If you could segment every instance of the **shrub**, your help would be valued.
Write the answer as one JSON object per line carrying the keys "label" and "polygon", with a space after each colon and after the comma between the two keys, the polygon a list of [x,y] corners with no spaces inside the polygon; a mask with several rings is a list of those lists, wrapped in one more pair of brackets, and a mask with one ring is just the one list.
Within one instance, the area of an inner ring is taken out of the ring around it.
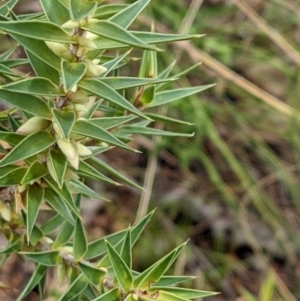
{"label": "shrub", "polygon": [[[175,287],[174,285],[190,278],[186,276],[170,276],[164,275],[182,250],[185,243],[173,250],[143,272],[132,271],[132,248],[151,217],[152,212],[132,227],[88,243],[80,211],[81,196],[100,200],[100,196],[85,184],[87,178],[119,185],[115,181],[104,175],[103,171],[136,188],[141,188],[98,158],[97,154],[103,153],[115,146],[136,152],[128,143],[134,134],[151,135],[190,136],[186,134],[161,131],[150,126],[155,121],[185,124],[185,122],[156,114],[151,109],[201,91],[209,86],[180,89],[167,89],[176,78],[170,77],[172,66],[158,71],[157,56],[158,44],[180,40],[197,38],[197,35],[172,35],[132,31],[127,29],[150,0],[141,0],[129,5],[104,5],[102,1],[64,0],[40,0],[43,10],[40,14],[15,15],[12,10],[18,0],[10,0],[0,7],[0,30],[18,45],[0,55],[0,69],[1,81],[0,98],[6,105],[0,115],[1,158],[0,163],[0,228],[8,240],[7,247],[1,250],[2,264],[9,255],[15,253],[27,257],[35,263],[35,269],[25,288],[16,300],[22,300],[33,288],[38,287],[41,300],[45,298],[45,278],[50,267],[55,267],[58,283],[68,282],[68,287],[57,300],[171,300],[178,301],[213,295],[209,292]],[[130,54],[132,48],[143,51],[138,77],[121,76],[122,68],[132,61]],[[41,223],[36,223],[37,217],[44,206],[53,211],[53,215]],[[23,65],[32,67],[35,75],[29,76],[15,69]],[[19,47],[25,50],[26,58],[10,58]]]}

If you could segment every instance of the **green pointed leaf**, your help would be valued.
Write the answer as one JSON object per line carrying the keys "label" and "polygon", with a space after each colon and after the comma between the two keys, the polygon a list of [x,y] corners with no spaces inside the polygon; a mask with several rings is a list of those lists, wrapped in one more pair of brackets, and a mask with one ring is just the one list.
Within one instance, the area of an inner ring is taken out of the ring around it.
{"label": "green pointed leaf", "polygon": [[131,235],[131,229],[129,228],[125,237],[122,247],[120,255],[123,260],[129,269],[131,269],[132,263],[132,255],[131,248],[132,250]]}
{"label": "green pointed leaf", "polygon": [[103,279],[106,275],[106,271],[103,269],[96,268],[93,266],[85,262],[78,262],[78,264],[80,268],[83,273],[91,283],[97,286],[101,283]]}
{"label": "green pointed leaf", "polygon": [[12,60],[8,60],[4,62],[2,62],[3,65],[10,68],[13,68],[26,65],[30,63],[31,62],[27,59],[10,59]]}
{"label": "green pointed leaf", "polygon": [[84,290],[88,283],[88,282],[84,274],[80,274],[72,283],[68,288],[66,292],[60,297],[58,301],[66,301],[75,300],[72,298],[74,298],[78,295]]}
{"label": "green pointed leaf", "polygon": [[146,106],[149,107],[153,107],[163,105],[192,95],[196,94],[209,88],[215,85],[213,84],[211,85],[206,85],[197,87],[187,88],[183,88],[166,91],[158,93],[157,93],[155,98],[151,103]]}
{"label": "green pointed leaf", "polygon": [[177,284],[183,282],[190,280],[195,279],[195,276],[163,276],[159,281],[151,286],[151,287],[164,286],[172,286]]}
{"label": "green pointed leaf", "polygon": [[152,86],[147,86],[144,90],[140,98],[141,103],[144,104],[148,104],[152,102],[155,97],[155,86],[151,85]]}
{"label": "green pointed leaf", "polygon": [[21,184],[29,184],[29,183],[38,179],[48,174],[48,170],[47,169],[43,164],[38,161],[34,161],[30,166],[28,169],[21,182]]}
{"label": "green pointed leaf", "polygon": [[73,128],[72,132],[81,135],[93,138],[119,147],[122,148],[135,152],[135,150],[128,146],[120,140],[107,131],[99,127],[95,126],[95,125],[84,120],[77,120],[73,127]]}
{"label": "green pointed leaf", "polygon": [[9,152],[0,162],[0,166],[3,166],[25,159],[41,152],[53,145],[55,142],[55,138],[50,134],[42,131],[40,132],[34,133],[28,136],[24,139]]}
{"label": "green pointed leaf", "polygon": [[0,55],[0,62],[5,63],[5,61],[7,61],[11,55],[15,52],[16,48],[17,47],[13,47],[11,48]]}
{"label": "green pointed leaf", "polygon": [[133,116],[120,116],[118,117],[107,117],[93,118],[89,120],[89,123],[91,123],[99,127],[107,130],[120,125],[127,122],[132,120],[137,117]]}
{"label": "green pointed leaf", "polygon": [[102,5],[97,8],[93,16],[93,18],[103,19],[107,19],[107,18],[112,16],[129,6],[126,4],[108,4],[106,5]]}
{"label": "green pointed leaf", "polygon": [[28,94],[40,95],[49,96],[56,96],[63,95],[63,94],[49,79],[45,78],[28,78],[30,79],[26,79],[11,83],[0,87],[0,89],[7,91],[15,92],[19,93]]}
{"label": "green pointed leaf", "polygon": [[25,48],[28,50],[45,63],[53,68],[57,70],[60,70],[61,58],[60,58],[50,50],[43,40],[42,41],[32,38],[27,37],[20,35],[15,34],[11,34],[12,37]]}
{"label": "green pointed leaf", "polygon": [[180,120],[175,119],[161,115],[150,113],[145,114],[145,115],[152,119],[156,121],[167,122],[175,124],[186,125],[190,126],[193,125],[192,123]]}
{"label": "green pointed leaf", "polygon": [[97,297],[97,293],[95,291],[93,287],[94,286],[90,284],[84,289],[83,294],[89,299],[87,300],[92,300],[96,298]]}
{"label": "green pointed leaf", "polygon": [[47,266],[54,266],[58,263],[59,257],[59,252],[57,251],[44,251],[42,252],[20,252],[20,254],[27,256],[27,257],[36,262],[42,265]]}
{"label": "green pointed leaf", "polygon": [[47,266],[38,264],[34,272],[31,277],[26,286],[16,300],[16,301],[20,301],[34,289],[38,283],[40,283],[41,280],[46,273],[46,272],[48,268]]}
{"label": "green pointed leaf", "polygon": [[160,79],[156,78],[155,79],[149,78],[129,77],[104,77],[106,78],[101,78],[101,82],[105,83],[113,89],[116,90],[126,89],[128,88],[137,87],[154,84],[169,82],[173,82],[177,78]]}
{"label": "green pointed leaf", "polygon": [[63,246],[67,243],[68,243],[73,234],[74,230],[74,225],[70,223],[67,221],[66,220],[63,224],[62,229],[60,230],[52,247],[55,249],[59,248],[59,247]]}
{"label": "green pointed leaf", "polygon": [[[33,224],[32,230],[31,234],[29,238],[30,243],[34,246],[36,246],[39,241],[44,237],[44,234],[40,228]],[[22,215],[23,219],[26,228],[27,230],[27,220],[28,222],[27,213],[23,210],[21,210]],[[27,239],[28,241],[28,236]]]}
{"label": "green pointed leaf", "polygon": [[74,193],[79,194],[81,194],[90,198],[97,199],[106,199],[102,197],[98,194],[79,180],[69,180],[71,181],[67,181],[66,184],[69,190]]}
{"label": "green pointed leaf", "polygon": [[72,43],[73,41],[71,37],[67,32],[63,30],[58,26],[52,23],[42,21],[32,20],[27,20],[23,21],[17,21],[19,22],[11,21],[0,21],[0,29],[10,34],[14,34],[21,35],[27,37],[44,41],[50,41],[62,43]]}
{"label": "green pointed leaf", "polygon": [[5,176],[0,178],[0,187],[4,187],[8,186],[19,185],[27,170],[26,168],[20,167],[21,168],[16,168],[10,172],[5,175]]}
{"label": "green pointed leaf", "polygon": [[0,249],[0,255],[10,255],[10,254],[18,252],[20,249],[24,244],[24,236],[21,236],[13,242],[8,244],[4,249]]}
{"label": "green pointed leaf", "polygon": [[70,111],[65,111],[52,109],[53,116],[65,139],[68,139],[76,119],[76,116],[74,112]]}
{"label": "green pointed leaf", "polygon": [[19,125],[13,117],[9,114],[8,115],[8,120],[11,128],[13,132],[17,132],[17,131],[19,127]]}
{"label": "green pointed leaf", "polygon": [[198,38],[205,36],[205,34],[197,34],[193,35],[183,34],[167,34],[163,33],[147,32],[135,31],[131,31],[132,34],[145,43],[149,44],[153,44],[168,43],[178,41],[190,40]]}
{"label": "green pointed leaf", "polygon": [[144,115],[122,96],[109,86],[100,80],[90,79],[86,79],[79,82],[79,87],[87,91],[107,100],[108,101],[113,103],[134,114],[140,117],[145,118],[145,115]]}
{"label": "green pointed leaf", "polygon": [[28,241],[31,236],[32,231],[38,214],[40,205],[43,200],[44,196],[44,190],[42,187],[35,185],[30,185],[27,190],[26,206],[27,216],[26,214],[27,219],[26,224],[26,230],[28,239]]}
{"label": "green pointed leaf", "polygon": [[59,187],[53,179],[48,176],[44,178],[46,182],[52,190],[54,190],[58,196],[64,200],[68,206],[77,217],[80,217],[80,215],[77,208],[76,207],[74,201],[70,192],[65,184],[60,189]]}
{"label": "green pointed leaf", "polygon": [[125,29],[128,28],[141,12],[148,4],[151,0],[139,0],[141,1],[137,1],[124,9],[109,19],[112,22],[119,25],[121,27]]}
{"label": "green pointed leaf", "polygon": [[127,184],[140,190],[144,190],[145,189],[136,183],[130,180],[128,176],[124,175],[117,171],[108,164],[96,157],[92,156],[88,159],[88,163],[90,161],[96,166],[103,169],[114,176],[115,177]]}
{"label": "green pointed leaf", "polygon": [[198,290],[175,287],[161,286],[160,287],[156,286],[152,288],[148,290],[151,293],[153,293],[158,290],[160,291],[159,295],[160,294],[163,292],[169,293],[177,296],[181,298],[186,299],[202,298],[214,295],[216,295],[216,293],[215,292],[211,292]]}
{"label": "green pointed leaf", "polygon": [[127,293],[131,290],[133,282],[133,277],[130,270],[124,261],[119,255],[113,247],[107,240],[106,242],[108,254],[114,271],[115,276],[117,279],[118,283],[124,292]]}
{"label": "green pointed leaf", "polygon": [[58,0],[50,0],[52,1],[46,0],[40,0],[41,5],[49,21],[50,21],[56,24],[61,25],[67,22],[70,18],[68,9]]}
{"label": "green pointed leaf", "polygon": [[[54,231],[59,227],[60,227],[65,220],[65,219],[62,215],[56,214],[58,215],[55,215],[39,228],[43,231],[43,233],[46,235],[50,234]],[[74,228],[74,225],[73,226]]]}
{"label": "green pointed leaf", "polygon": [[0,74],[6,75],[15,76],[19,77],[21,75],[19,75],[8,67],[2,64],[0,64]]}
{"label": "green pointed leaf", "polygon": [[12,0],[8,1],[0,7],[0,15],[6,16],[7,15],[11,12],[14,7],[18,2],[20,0]]}
{"label": "green pointed leaf", "polygon": [[37,116],[42,117],[46,119],[50,119],[51,117],[51,113],[50,109],[46,103],[42,100],[39,98],[32,95],[28,95],[28,94],[5,91],[0,89],[0,99],[24,111]]}
{"label": "green pointed leaf", "polygon": [[65,92],[71,90],[73,86],[77,84],[82,78],[86,72],[87,68],[87,67],[86,63],[72,62],[68,62],[64,60],[63,60],[61,65],[62,75],[63,84]]}
{"label": "green pointed leaf", "polygon": [[27,137],[26,136],[10,132],[6,132],[0,131],[0,140],[2,140],[13,146],[14,146],[18,144],[23,140]]}
{"label": "green pointed leaf", "polygon": [[44,62],[44,61],[27,49],[25,47],[26,54],[34,71],[37,76],[49,79],[52,82],[58,85],[60,76],[58,71],[50,65]]}
{"label": "green pointed leaf", "polygon": [[124,238],[126,234],[126,230],[123,230],[118,232],[99,239],[88,244],[88,250],[84,257],[85,261],[102,255],[106,252],[106,247],[105,240],[109,241],[112,245],[116,244]]}
{"label": "green pointed leaf", "polygon": [[170,266],[170,264],[174,261],[174,257],[178,257],[178,249],[182,249],[182,245],[169,253],[162,258],[161,259],[146,270],[137,277],[135,278],[134,283],[134,287],[137,288],[141,289],[141,290],[149,288],[150,285],[159,281],[160,279],[164,274]]}
{"label": "green pointed leaf", "polygon": [[139,134],[143,135],[160,136],[179,137],[193,137],[194,135],[194,133],[189,134],[187,133],[179,133],[166,131],[153,128],[148,128],[140,126],[136,126],[132,125],[133,126],[125,126],[120,129],[120,133],[125,134]]}
{"label": "green pointed leaf", "polygon": [[[105,240],[109,241],[110,244],[115,245],[121,241],[122,241],[125,236],[127,232],[126,230],[123,230],[116,233],[109,235],[104,238],[101,238],[93,242],[89,243],[88,248],[88,250],[84,258],[86,260],[100,256],[104,254],[106,250],[105,241]],[[154,212],[155,211],[153,211],[148,214],[136,225],[132,227],[131,232],[131,241],[132,247],[136,242],[137,240],[143,231],[145,227],[150,220]]]}
{"label": "green pointed leaf", "polygon": [[67,161],[64,155],[61,151],[50,149],[49,152],[48,157],[49,163],[51,166],[53,173],[50,174],[53,178],[59,187],[60,188],[62,188],[64,181],[64,176],[66,171],[67,165]]}
{"label": "green pointed leaf", "polygon": [[79,21],[85,18],[89,15],[91,15],[94,10],[96,9],[97,3],[91,1],[83,0],[80,1],[76,0],[70,0],[70,11],[71,19]]}
{"label": "green pointed leaf", "polygon": [[[161,291],[157,291],[155,295],[155,300],[160,301],[188,301],[188,299],[182,298],[178,296],[167,292]],[[149,301],[154,299],[149,296],[145,295],[141,295],[140,297],[139,295],[139,300],[145,301]]]}
{"label": "green pointed leaf", "polygon": [[87,245],[87,241],[85,233],[81,220],[78,217],[76,223],[75,227],[75,231],[73,243],[73,253],[75,262],[77,262],[81,260],[84,256],[87,251],[88,247]]}
{"label": "green pointed leaf", "polygon": [[80,161],[78,173],[82,175],[107,182],[111,184],[117,185],[121,185],[120,184],[112,180],[101,173],[96,169],[84,161]]}
{"label": "green pointed leaf", "polygon": [[102,20],[95,23],[90,23],[85,26],[82,27],[83,29],[91,32],[101,37],[105,38],[131,46],[143,49],[153,50],[156,51],[160,51],[160,49],[153,46],[147,44],[140,40],[120,26],[112,22],[104,20]]}
{"label": "green pointed leaf", "polygon": [[97,298],[92,300],[93,301],[119,301],[120,299],[120,292],[118,287],[116,287],[101,295]]}
{"label": "green pointed leaf", "polygon": [[45,197],[47,200],[49,205],[59,214],[65,219],[74,225],[75,223],[75,221],[70,211],[63,198],[61,198],[54,190],[47,188],[49,189],[45,189]]}

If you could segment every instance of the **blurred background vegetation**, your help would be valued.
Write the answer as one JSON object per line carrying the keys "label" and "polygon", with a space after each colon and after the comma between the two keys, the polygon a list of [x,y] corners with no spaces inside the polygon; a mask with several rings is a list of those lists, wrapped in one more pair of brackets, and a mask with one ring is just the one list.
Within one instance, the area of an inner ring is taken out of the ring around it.
{"label": "blurred background vegetation", "polygon": [[[111,199],[111,203],[86,202],[85,215],[91,239],[98,237],[126,227],[147,212],[158,206],[152,222],[135,248],[134,264],[136,269],[145,268],[179,243],[190,238],[188,246],[173,269],[173,273],[183,273],[197,276],[189,285],[198,289],[218,291],[220,295],[205,299],[209,301],[300,301],[300,218],[300,142],[299,138],[300,62],[300,4],[298,0],[152,0],[150,5],[132,29],[137,30],[149,29],[153,21],[157,32],[196,33],[207,35],[191,42],[182,42],[165,46],[166,51],[159,54],[159,63],[162,67],[170,65],[176,61],[172,73],[176,76],[191,66],[195,66],[189,73],[173,85],[179,87],[216,83],[216,86],[193,97],[186,98],[165,109],[166,115],[192,122],[194,126],[167,125],[167,129],[176,131],[195,132],[194,138],[176,138],[150,139],[138,136],[132,143],[144,153],[136,154],[115,150],[109,151],[105,157],[106,161],[145,187],[148,191],[141,196],[139,191],[126,187],[119,188],[104,186],[97,188]],[[39,9],[32,1],[22,0],[18,9],[25,10]],[[132,73],[137,72],[137,65],[132,64]],[[110,0],[111,4],[127,2]]]}

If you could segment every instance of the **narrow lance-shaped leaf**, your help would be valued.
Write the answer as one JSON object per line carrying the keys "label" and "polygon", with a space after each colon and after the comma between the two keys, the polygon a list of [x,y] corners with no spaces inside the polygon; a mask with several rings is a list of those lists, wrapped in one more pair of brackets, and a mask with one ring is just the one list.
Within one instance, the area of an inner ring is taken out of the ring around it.
{"label": "narrow lance-shaped leaf", "polygon": [[50,0],[52,1],[46,0],[40,0],[40,2],[45,13],[49,21],[50,21],[59,25],[61,25],[67,22],[70,18],[68,9],[58,0]]}
{"label": "narrow lance-shaped leaf", "polygon": [[187,88],[183,88],[166,91],[158,93],[157,93],[155,98],[151,103],[146,106],[149,107],[153,107],[162,105],[190,96],[205,90],[215,85],[213,84],[211,85],[206,85],[197,87]]}
{"label": "narrow lance-shaped leaf", "polygon": [[118,287],[116,287],[101,295],[95,299],[91,300],[94,301],[119,301],[120,299],[120,292]]}
{"label": "narrow lance-shaped leaf", "polygon": [[5,175],[5,176],[0,178],[0,187],[4,187],[8,186],[19,185],[21,182],[27,170],[28,169],[24,168],[20,167],[21,168],[16,168],[10,172]]}
{"label": "narrow lance-shaped leaf", "polygon": [[58,301],[66,301],[73,300],[73,298],[74,298],[83,291],[88,284],[88,282],[84,274],[80,274],[72,283],[68,288],[66,292],[60,297]]}
{"label": "narrow lance-shaped leaf", "polygon": [[73,234],[74,230],[74,225],[73,225],[67,221],[65,221],[62,227],[62,228],[57,236],[53,246],[54,249],[58,248],[64,245],[69,241]]}
{"label": "narrow lance-shaped leaf", "polygon": [[131,229],[129,228],[126,235],[122,246],[121,253],[120,252],[121,257],[124,261],[129,269],[131,269],[132,261],[132,254],[131,249],[132,251],[131,238]]}
{"label": "narrow lance-shaped leaf", "polygon": [[117,90],[125,89],[135,87],[143,86],[147,85],[156,84],[167,82],[172,82],[176,80],[176,78],[169,78],[165,79],[151,78],[130,77],[105,77],[100,79],[102,80],[100,81],[111,87],[112,89]]}
{"label": "narrow lance-shaped leaf", "polygon": [[157,129],[153,128],[150,128],[138,126],[131,125],[133,126],[124,126],[119,132],[123,134],[139,134],[143,135],[160,136],[179,137],[190,137],[194,136],[194,133],[181,133],[173,132],[162,130]]}
{"label": "narrow lance-shaped leaf", "polygon": [[75,133],[85,136],[86,136],[114,145],[132,151],[137,152],[137,151],[128,146],[120,140],[107,131],[99,127],[95,126],[95,125],[84,120],[77,120],[73,127],[72,132]]}
{"label": "narrow lance-shaped leaf", "polygon": [[24,255],[31,259],[32,260],[42,265],[49,266],[54,266],[58,263],[59,257],[59,253],[60,252],[51,250],[52,251],[34,252],[20,252],[20,254]]}
{"label": "narrow lance-shaped leaf", "polygon": [[3,90],[0,89],[0,97],[1,99],[9,104],[14,106],[24,111],[34,115],[48,119],[52,118],[51,117],[51,113],[50,109],[46,103],[42,100],[39,98],[32,95],[21,93],[12,92]]}
{"label": "narrow lance-shaped leaf", "polygon": [[179,247],[175,249],[165,256],[142,273],[134,280],[134,287],[141,289],[145,289],[149,287],[150,284],[158,282],[167,270],[172,262],[174,261],[174,257],[179,255],[178,253],[178,249],[182,250],[182,247],[186,244],[184,244]]}
{"label": "narrow lance-shaped leaf", "polygon": [[44,41],[50,41],[62,43],[72,43],[73,41],[70,35],[58,26],[52,23],[42,21],[32,20],[28,20],[24,21],[17,21],[19,22],[11,21],[0,21],[0,29],[10,34],[16,34]]}
{"label": "narrow lance-shaped leaf", "polygon": [[45,274],[47,270],[47,266],[38,264],[36,267],[34,272],[28,282],[26,286],[16,300],[16,301],[20,301],[24,299],[23,298],[31,292],[41,280]]}
{"label": "narrow lance-shaped leaf", "polygon": [[103,20],[102,20],[95,23],[91,23],[85,26],[83,26],[83,29],[91,32],[99,36],[118,42],[131,46],[132,46],[143,49],[147,49],[156,51],[160,51],[160,49],[156,47],[147,44],[143,42],[137,38],[128,31],[127,31],[120,26],[113,23],[109,21]]}
{"label": "narrow lance-shaped leaf", "polygon": [[105,5],[102,5],[97,8],[93,16],[94,18],[101,19],[106,19],[119,12],[129,6],[126,4],[109,4]]}
{"label": "narrow lance-shaped leaf", "polygon": [[62,93],[49,79],[45,78],[39,78],[31,78],[18,81],[2,86],[0,88],[1,89],[8,91],[27,94],[31,94],[49,96],[57,96],[62,95]]}
{"label": "narrow lance-shaped leaf", "polygon": [[109,21],[113,22],[113,23],[117,24],[123,28],[128,28],[137,17],[144,8],[149,4],[150,0],[141,0],[135,2],[126,8],[122,10],[110,18]]}
{"label": "narrow lance-shaped leaf", "polygon": [[85,18],[92,13],[95,9],[98,3],[90,1],[86,1],[70,0],[70,7],[69,9],[72,21],[73,20],[81,20]]}
{"label": "narrow lance-shaped leaf", "polygon": [[63,60],[61,65],[62,75],[63,84],[65,92],[71,90],[73,86],[77,84],[82,78],[86,72],[88,66],[84,63],[72,62],[68,62],[64,60]]}
{"label": "narrow lance-shaped leaf", "polygon": [[63,198],[62,198],[54,191],[52,189],[46,188],[45,191],[45,197],[47,200],[50,206],[60,215],[68,221],[74,225],[75,223],[75,221],[70,211]]}
{"label": "narrow lance-shaped leaf", "polygon": [[21,184],[28,184],[33,181],[38,179],[48,174],[48,170],[47,169],[42,163],[38,161],[34,161],[30,166],[28,169],[21,182]]}
{"label": "narrow lance-shaped leaf", "polygon": [[143,114],[137,109],[129,102],[112,88],[100,80],[90,79],[86,79],[84,80],[83,80],[78,83],[79,87],[87,91],[107,100],[138,116],[147,119],[144,114]]}
{"label": "narrow lance-shaped leaf", "polygon": [[42,187],[35,185],[30,185],[27,190],[26,206],[27,216],[26,214],[27,219],[26,224],[27,240],[29,241],[32,231],[33,228],[36,221],[37,216],[39,212],[39,208],[42,201],[43,201],[44,195],[44,190]]}
{"label": "narrow lance-shaped leaf", "polygon": [[79,194],[81,194],[87,197],[97,199],[106,199],[104,198],[86,185],[80,181],[78,180],[69,180],[71,181],[67,181],[66,184],[69,190],[74,193]]}
{"label": "narrow lance-shaped leaf", "polygon": [[26,138],[26,136],[10,132],[6,132],[0,131],[0,140],[2,140],[13,146],[18,144],[19,143],[24,139]]}
{"label": "narrow lance-shaped leaf", "polygon": [[67,141],[70,133],[75,122],[76,118],[75,113],[71,111],[64,111],[60,110],[52,109],[53,116],[63,136]]}
{"label": "narrow lance-shaped leaf", "polygon": [[88,162],[92,161],[94,165],[95,165],[100,168],[102,168],[106,171],[122,181],[127,184],[140,190],[144,190],[145,189],[130,179],[128,176],[124,175],[117,171],[108,164],[96,157],[92,156],[87,160]]}
{"label": "narrow lance-shaped leaf", "polygon": [[13,132],[17,132],[18,128],[19,128],[19,124],[17,122],[14,117],[9,114],[8,115],[8,120],[11,128]]}
{"label": "narrow lance-shaped leaf", "polygon": [[75,215],[75,216],[80,217],[80,212],[79,214],[78,210],[75,205],[74,201],[70,192],[65,184],[60,188],[59,187],[53,179],[48,176],[47,175],[44,179],[51,189],[55,191],[58,196],[64,200],[64,201],[72,211]]}
{"label": "narrow lance-shaped leaf", "polygon": [[78,262],[78,264],[81,270],[90,282],[96,286],[98,286],[101,282],[105,276],[107,272],[106,269],[102,268],[96,268],[93,266],[87,263],[83,262]]}
{"label": "narrow lance-shaped leaf", "polygon": [[109,242],[107,241],[106,240],[108,254],[114,271],[115,276],[117,279],[118,283],[124,292],[127,293],[131,290],[133,282],[133,277],[130,270],[124,261]]}
{"label": "narrow lance-shaped leaf", "polygon": [[76,222],[75,229],[73,244],[73,250],[74,260],[77,262],[81,260],[84,256],[87,251],[87,241],[85,233],[81,220],[78,217]]}
{"label": "narrow lance-shaped leaf", "polygon": [[43,151],[51,146],[55,143],[55,138],[51,134],[44,132],[38,132],[32,134],[28,136],[12,149],[12,151],[5,156],[0,162],[0,166],[4,166],[27,158]]}
{"label": "narrow lance-shaped leaf", "polygon": [[45,42],[32,38],[27,37],[20,35],[15,34],[11,34],[11,36],[25,48],[28,50],[41,60],[46,64],[57,70],[60,70],[61,58],[59,57],[46,46]]}
{"label": "narrow lance-shaped leaf", "polygon": [[156,286],[148,290],[151,293],[153,293],[158,290],[161,292],[163,291],[164,292],[170,293],[179,297],[190,300],[191,299],[198,298],[202,298],[214,295],[215,295],[218,293],[205,291],[199,290],[189,289],[176,287],[164,286]]}
{"label": "narrow lance-shaped leaf", "polygon": [[167,122],[175,124],[186,125],[190,126],[194,124],[186,121],[185,121],[172,118],[161,115],[150,113],[145,114],[152,119],[156,121]]}
{"label": "narrow lance-shaped leaf", "polygon": [[60,151],[52,149],[50,149],[48,154],[47,163],[48,168],[52,170],[51,171],[50,174],[60,188],[62,188],[64,180],[64,176],[66,171],[67,165],[67,161],[65,157]]}
{"label": "narrow lance-shaped leaf", "polygon": [[91,123],[97,126],[107,130],[120,125],[124,123],[128,122],[137,117],[135,116],[120,116],[118,117],[107,117],[93,118],[89,120],[89,123]]}
{"label": "narrow lance-shaped leaf", "polygon": [[37,76],[47,78],[52,82],[58,86],[59,82],[60,76],[58,71],[53,67],[37,56],[27,49],[25,48],[26,55],[30,62],[30,64],[34,71]]}
{"label": "narrow lance-shaped leaf", "polygon": [[175,285],[179,283],[194,279],[197,277],[193,276],[162,276],[160,280],[156,283],[152,285],[152,287],[161,286],[170,286]]}
{"label": "narrow lance-shaped leaf", "polygon": [[61,226],[65,219],[64,217],[58,214],[56,215],[55,215],[40,227],[40,228],[46,236],[47,235],[51,233],[55,230],[60,226]]}

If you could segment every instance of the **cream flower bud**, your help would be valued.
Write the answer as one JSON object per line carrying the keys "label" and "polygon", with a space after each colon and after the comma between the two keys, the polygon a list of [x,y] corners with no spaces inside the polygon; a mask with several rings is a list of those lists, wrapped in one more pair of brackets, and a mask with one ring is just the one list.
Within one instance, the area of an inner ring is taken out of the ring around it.
{"label": "cream flower bud", "polygon": [[35,116],[27,120],[17,131],[18,134],[24,134],[26,135],[41,131],[45,129],[49,126],[51,122],[50,121],[40,117]]}
{"label": "cream flower bud", "polygon": [[78,36],[76,40],[77,40],[77,43],[81,46],[83,46],[89,49],[97,49],[97,45],[93,42],[85,37],[81,36]]}
{"label": "cream flower bud", "polygon": [[70,20],[68,21],[60,26],[62,26],[62,28],[68,28],[70,29],[77,28],[81,25],[80,24],[78,21]]}
{"label": "cream flower bud", "polygon": [[24,185],[19,185],[17,189],[19,193],[21,193],[25,191],[27,189],[28,185],[26,184],[22,184]]}
{"label": "cream flower bud", "polygon": [[71,165],[77,170],[79,165],[79,155],[76,142],[72,141],[73,140],[67,141],[65,140],[60,137],[58,137],[57,136],[56,141],[59,147],[66,157],[66,158]]}
{"label": "cream flower bud", "polygon": [[65,137],[64,136],[61,129],[58,125],[56,121],[54,120],[53,119],[52,124],[53,128],[56,134],[61,138]]}
{"label": "cream flower bud", "polygon": [[86,92],[82,90],[77,90],[74,92],[71,91],[67,93],[68,99],[72,101],[77,103],[84,104],[89,102],[89,98],[87,92]]}
{"label": "cream flower bud", "polygon": [[74,58],[69,50],[68,46],[64,44],[53,42],[45,41],[45,42],[50,50],[60,57],[61,57],[67,60],[71,60]]}
{"label": "cream flower bud", "polygon": [[87,53],[89,49],[83,46],[79,46],[76,52],[76,56],[79,57],[83,57]]}
{"label": "cream flower bud", "polygon": [[9,205],[2,201],[0,201],[0,212],[4,220],[8,221],[8,223],[11,219],[11,209]]}
{"label": "cream flower bud", "polygon": [[89,39],[90,40],[96,39],[98,36],[97,35],[90,32],[86,32],[85,38]]}
{"label": "cream flower bud", "polygon": [[57,279],[59,284],[62,285],[65,278],[66,277],[67,269],[66,264],[65,266],[64,262],[59,262],[56,267],[56,271]]}
{"label": "cream flower bud", "polygon": [[85,77],[97,77],[103,73],[107,71],[107,68],[101,65],[94,64],[94,63],[90,61],[88,62],[87,63],[87,71],[85,75]]}
{"label": "cream flower bud", "polygon": [[83,115],[88,111],[84,104],[76,104],[78,103],[74,104],[74,108],[76,115],[77,118],[79,118]]}
{"label": "cream flower bud", "polygon": [[88,148],[82,144],[81,143],[77,143],[78,150],[79,156],[83,156],[82,157],[91,155],[92,153],[92,151]]}

